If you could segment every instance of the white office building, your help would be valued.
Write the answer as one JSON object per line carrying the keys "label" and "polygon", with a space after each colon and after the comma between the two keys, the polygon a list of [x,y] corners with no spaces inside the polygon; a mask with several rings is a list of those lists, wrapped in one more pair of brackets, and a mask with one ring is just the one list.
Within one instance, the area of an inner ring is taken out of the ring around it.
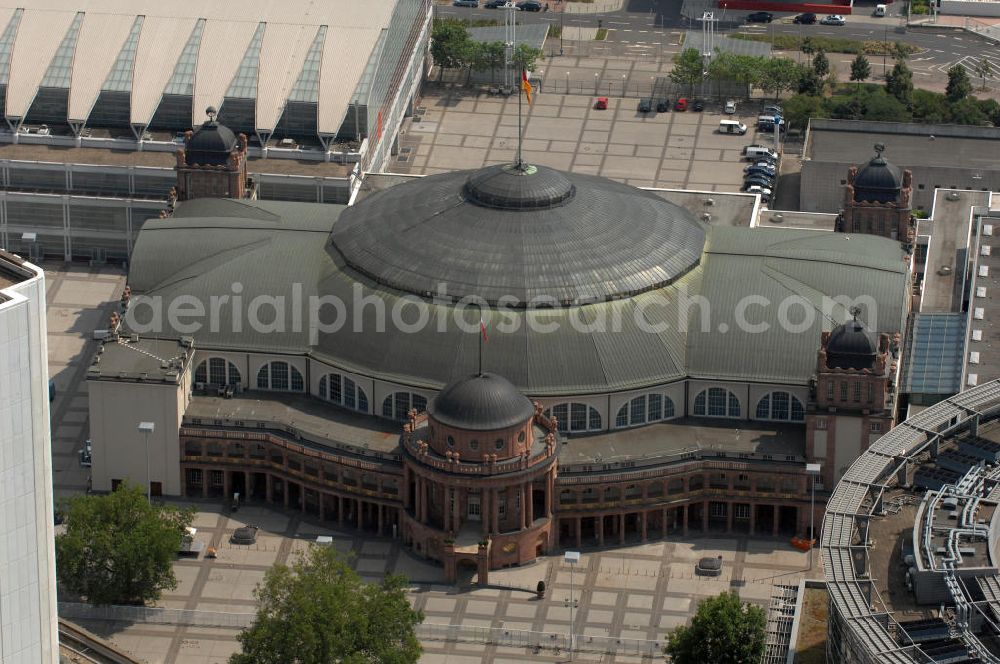
{"label": "white office building", "polygon": [[4,664],[53,664],[58,661],[56,591],[46,329],[45,279],[42,270],[12,254],[0,250],[0,661]]}

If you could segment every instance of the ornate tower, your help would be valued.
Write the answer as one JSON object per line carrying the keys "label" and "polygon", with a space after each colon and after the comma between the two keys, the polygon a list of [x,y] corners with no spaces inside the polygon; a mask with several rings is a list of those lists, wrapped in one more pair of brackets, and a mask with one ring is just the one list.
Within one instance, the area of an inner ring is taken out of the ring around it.
{"label": "ornate tower", "polygon": [[540,406],[529,401],[507,380],[491,373],[481,373],[447,385],[429,405],[426,413],[412,412],[403,434],[404,463],[402,537],[417,553],[442,562],[448,582],[456,581],[460,567],[476,568],[479,584],[487,584],[488,570],[529,562],[554,547],[553,509],[557,467],[556,422],[542,416]]}
{"label": "ornate tower", "polygon": [[882,154],[886,147],[881,144],[875,144],[876,154],[867,164],[849,169],[844,201],[844,208],[837,220],[837,230],[846,233],[865,233],[898,240],[906,244],[912,244],[914,235],[914,221],[911,214],[912,174],[910,170],[903,170],[887,161]]}
{"label": "ornate tower", "polygon": [[247,175],[247,138],[245,134],[236,135],[227,127],[215,121],[216,109],[210,106],[206,110],[209,119],[196,131],[186,133],[184,145],[176,151],[176,167],[177,175],[176,198],[182,201],[197,198],[255,198],[255,190]]}
{"label": "ornate tower", "polygon": [[859,318],[860,308],[851,309],[852,319],[828,332],[823,332],[818,353],[815,395],[807,416],[807,455],[823,465],[822,477],[826,486],[832,487],[848,465],[876,439],[893,426],[894,420],[893,380],[895,369],[889,334],[874,334]]}

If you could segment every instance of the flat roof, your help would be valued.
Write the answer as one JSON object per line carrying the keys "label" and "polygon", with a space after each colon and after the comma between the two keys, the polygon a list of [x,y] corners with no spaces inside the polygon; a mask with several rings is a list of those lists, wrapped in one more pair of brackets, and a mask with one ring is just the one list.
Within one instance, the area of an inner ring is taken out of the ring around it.
{"label": "flat roof", "polygon": [[130,337],[106,340],[98,350],[88,371],[87,378],[92,380],[177,383],[193,354],[193,348],[184,346],[176,340],[142,339],[133,342]]}
{"label": "flat roof", "polygon": [[886,146],[886,157],[901,168],[934,167],[992,170],[998,170],[996,155],[1000,150],[1000,128],[951,125],[929,125],[902,123],[820,119],[812,119],[809,125],[809,140],[805,148],[804,158],[824,162],[859,164],[858,155],[869,155],[874,144],[881,143]]}
{"label": "flat roof", "polygon": [[982,232],[973,250],[978,253],[973,257],[974,262],[969,296],[968,327],[965,341],[964,374],[963,378],[968,386],[980,383],[1000,375],[1000,215],[981,218]]}
{"label": "flat roof", "polygon": [[0,249],[0,290],[32,278],[35,274],[29,268],[24,265],[24,260],[18,255]]}
{"label": "flat roof", "polygon": [[193,396],[184,415],[184,423],[210,425],[218,420],[231,427],[238,420],[246,428],[257,428],[260,422],[273,423],[275,429],[284,431],[289,426],[300,432],[305,440],[332,450],[340,445],[356,448],[355,452],[361,454],[367,451],[398,454],[403,423],[387,421],[372,415],[356,413],[307,395],[250,391],[230,398],[197,395]]}
{"label": "flat roof", "polygon": [[[0,159],[16,161],[34,161],[48,163],[127,167],[134,166],[173,169],[176,165],[175,151],[138,151],[131,147],[120,149],[63,147],[57,145],[0,143]],[[343,164],[318,160],[274,158],[265,159],[250,157],[247,165],[249,173],[274,174],[344,178],[349,176],[354,167],[352,163]]]}
{"label": "flat roof", "polygon": [[560,464],[608,464],[626,461],[647,460],[690,452],[701,451],[711,453],[773,455],[776,461],[784,461],[786,456],[804,457],[806,440],[805,424],[769,425],[759,426],[755,423],[741,420],[728,425],[717,420],[686,417],[631,429],[617,430],[595,435],[573,436],[563,441],[560,452]]}
{"label": "flat roof", "polygon": [[798,228],[812,230],[834,231],[837,218],[837,214],[781,210],[767,210],[760,213],[757,224],[760,227],[787,228]]}
{"label": "flat roof", "polygon": [[317,105],[317,129],[319,134],[336,134],[383,29],[388,28],[398,0],[380,2],[289,0],[220,0],[208,3],[198,0],[176,0],[166,3],[149,0],[91,0],[83,5],[75,0],[34,0],[26,7],[18,0],[0,0],[0,33],[11,25],[13,37],[5,67],[8,72],[5,112],[8,118],[25,118],[40,88],[69,88],[68,120],[86,121],[102,89],[109,87],[130,93],[130,123],[144,126],[149,124],[164,94],[189,94],[193,97],[191,125],[201,124],[206,106],[220,108],[225,97],[251,97],[255,103],[256,128],[265,132],[275,129],[287,100],[293,97],[301,78],[322,70],[323,76],[313,94]]}
{"label": "flat roof", "polygon": [[[920,312],[955,312],[961,310],[963,301],[963,289],[972,221],[972,206],[989,205],[989,193],[939,189],[935,191],[931,228],[920,308]],[[941,274],[944,267],[948,268],[947,274]]]}

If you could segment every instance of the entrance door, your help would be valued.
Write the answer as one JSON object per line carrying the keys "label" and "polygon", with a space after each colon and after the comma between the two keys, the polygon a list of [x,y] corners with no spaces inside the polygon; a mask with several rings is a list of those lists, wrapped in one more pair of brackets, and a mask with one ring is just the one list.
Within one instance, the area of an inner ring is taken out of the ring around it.
{"label": "entrance door", "polygon": [[471,521],[481,521],[481,508],[480,495],[476,494],[469,494],[467,504],[467,518]]}

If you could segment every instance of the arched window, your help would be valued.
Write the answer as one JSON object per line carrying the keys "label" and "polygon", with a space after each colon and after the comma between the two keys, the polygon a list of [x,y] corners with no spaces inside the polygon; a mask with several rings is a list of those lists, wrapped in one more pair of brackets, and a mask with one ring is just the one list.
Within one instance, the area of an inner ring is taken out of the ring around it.
{"label": "arched window", "polygon": [[729,390],[719,387],[712,387],[698,393],[694,399],[693,414],[697,416],[720,417],[740,417],[740,405],[737,397]]}
{"label": "arched window", "polygon": [[324,375],[320,378],[318,391],[319,397],[350,409],[368,413],[369,407],[368,397],[363,389],[350,378],[334,373]]}
{"label": "arched window", "polygon": [[673,401],[667,396],[659,394],[649,394],[636,397],[621,407],[616,416],[615,424],[616,428],[630,427],[668,419],[675,417],[675,409]]}
{"label": "arched window", "polygon": [[544,416],[557,418],[557,425],[560,432],[566,433],[594,431],[600,431],[602,427],[602,418],[598,410],[585,404],[579,403],[566,403],[556,405],[544,411]]}
{"label": "arched window", "polygon": [[275,361],[264,365],[259,370],[256,383],[257,389],[300,392],[304,391],[304,380],[298,369],[283,361]]}
{"label": "arched window", "polygon": [[382,407],[382,416],[388,418],[402,421],[406,420],[410,409],[415,409],[419,412],[426,410],[427,403],[426,398],[420,395],[406,392],[396,392],[386,397],[383,402]]}
{"label": "arched window", "polygon": [[212,357],[201,362],[196,368],[194,382],[209,385],[217,386],[240,385],[242,381],[238,367],[224,358]]}
{"label": "arched window", "polygon": [[754,419],[763,420],[792,421],[799,422],[804,421],[804,408],[802,403],[796,396],[784,391],[775,391],[764,396],[757,403]]}

